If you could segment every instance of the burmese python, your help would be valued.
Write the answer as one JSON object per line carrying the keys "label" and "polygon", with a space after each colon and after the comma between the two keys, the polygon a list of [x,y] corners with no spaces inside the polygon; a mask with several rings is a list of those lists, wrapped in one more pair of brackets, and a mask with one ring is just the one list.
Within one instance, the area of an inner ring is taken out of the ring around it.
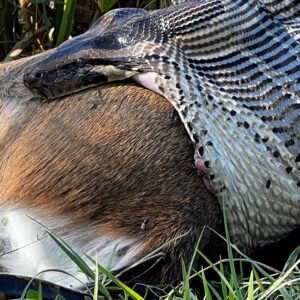
{"label": "burmese python", "polygon": [[246,250],[278,240],[299,225],[300,221],[300,19],[300,0],[201,0],[178,3],[168,8],[149,12],[142,9],[119,9],[105,15],[86,33],[62,44],[56,51],[25,74],[24,82],[34,93],[53,98],[105,82],[132,77],[145,86],[159,93],[169,100],[177,110],[194,144],[197,158],[203,160],[215,192],[221,204],[225,207],[231,236],[234,242]]}

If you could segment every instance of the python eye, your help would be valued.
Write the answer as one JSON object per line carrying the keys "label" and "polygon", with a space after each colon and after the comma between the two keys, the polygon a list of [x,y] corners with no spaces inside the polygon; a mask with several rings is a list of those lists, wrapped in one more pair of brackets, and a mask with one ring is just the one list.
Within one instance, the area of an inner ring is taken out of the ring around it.
{"label": "python eye", "polygon": [[83,67],[85,64],[85,60],[82,58],[78,58],[76,61],[76,65],[79,67]]}
{"label": "python eye", "polygon": [[39,79],[43,78],[44,74],[45,73],[39,72],[38,72],[33,76],[37,79]]}

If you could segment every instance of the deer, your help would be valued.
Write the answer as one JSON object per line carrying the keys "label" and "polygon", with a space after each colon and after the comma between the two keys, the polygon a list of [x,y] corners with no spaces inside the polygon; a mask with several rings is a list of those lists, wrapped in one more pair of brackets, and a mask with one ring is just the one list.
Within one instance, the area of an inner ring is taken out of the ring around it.
{"label": "deer", "polygon": [[26,65],[34,66],[47,52],[37,56],[21,59],[0,65],[0,252],[0,265],[6,272],[32,276],[42,272],[39,277],[67,287],[76,287],[79,283],[65,274],[42,271],[58,268],[76,276],[83,281],[87,280],[77,269],[75,265],[46,233],[50,230],[59,236],[79,253],[89,255],[111,271],[117,273],[129,267],[160,247],[163,255],[155,270],[136,280],[160,283],[177,281],[181,275],[180,259],[188,263],[200,238],[199,248],[215,257],[222,251],[220,240],[211,229],[222,233],[223,227],[223,218],[217,199],[206,186],[201,172],[197,170],[193,156],[194,150],[184,129],[169,103],[160,96],[129,81],[103,85],[50,102],[37,99],[24,85],[22,78]]}

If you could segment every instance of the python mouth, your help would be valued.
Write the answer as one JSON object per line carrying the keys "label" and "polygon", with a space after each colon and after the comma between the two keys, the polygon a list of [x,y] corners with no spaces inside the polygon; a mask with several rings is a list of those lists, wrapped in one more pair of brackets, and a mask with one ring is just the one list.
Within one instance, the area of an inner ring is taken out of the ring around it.
{"label": "python mouth", "polygon": [[102,83],[106,83],[108,81],[106,75],[96,72],[91,72],[85,76],[63,77],[57,77],[51,82],[49,77],[47,80],[40,82],[32,82],[35,80],[28,77],[24,77],[24,84],[36,95],[42,96],[48,99],[52,99],[62,97],[85,89],[91,87],[95,86]]}
{"label": "python mouth", "polygon": [[138,73],[138,71],[132,71],[122,62],[107,61],[96,59],[92,59],[84,61],[82,58],[79,65],[78,58],[75,62],[62,65],[47,69],[35,68],[35,70],[28,70],[24,75],[24,85],[32,91],[36,95],[51,99],[58,98],[92,87],[110,82],[122,80],[129,78]]}

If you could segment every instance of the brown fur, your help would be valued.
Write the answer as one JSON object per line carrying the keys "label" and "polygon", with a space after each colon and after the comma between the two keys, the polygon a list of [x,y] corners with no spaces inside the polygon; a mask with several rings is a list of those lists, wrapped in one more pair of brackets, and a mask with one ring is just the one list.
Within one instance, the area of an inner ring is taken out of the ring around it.
{"label": "brown fur", "polygon": [[[115,234],[136,237],[144,243],[139,255],[148,253],[175,236],[189,233],[165,249],[166,258],[161,271],[155,274],[156,280],[173,280],[179,276],[180,258],[189,259],[204,225],[219,230],[221,216],[217,201],[207,189],[193,165],[193,148],[183,127],[175,124],[171,114],[172,108],[166,100],[132,83],[120,83],[96,88],[49,103],[31,100],[32,96],[22,83],[23,66],[33,63],[34,59],[27,59],[0,66],[0,206],[13,205],[17,207],[26,207],[44,216],[55,215],[62,219],[67,216],[72,218],[69,227],[74,229],[85,226],[86,230],[93,224],[99,225],[99,235]],[[215,250],[216,238],[206,230],[201,245]],[[140,228],[145,219],[145,229]]]}

